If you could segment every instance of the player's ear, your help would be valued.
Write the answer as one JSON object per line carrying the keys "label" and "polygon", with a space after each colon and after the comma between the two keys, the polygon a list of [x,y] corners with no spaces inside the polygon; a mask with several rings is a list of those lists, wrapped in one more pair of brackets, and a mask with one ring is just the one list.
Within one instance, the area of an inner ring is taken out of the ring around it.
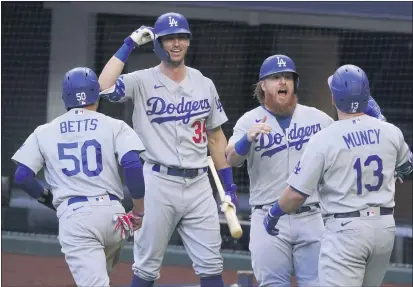
{"label": "player's ear", "polygon": [[261,88],[265,93],[266,91],[265,81],[260,81],[259,84]]}

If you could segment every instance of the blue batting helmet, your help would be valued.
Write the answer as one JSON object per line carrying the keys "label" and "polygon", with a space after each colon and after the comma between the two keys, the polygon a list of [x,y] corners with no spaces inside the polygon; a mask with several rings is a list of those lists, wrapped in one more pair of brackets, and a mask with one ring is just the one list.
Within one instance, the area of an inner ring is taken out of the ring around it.
{"label": "blue batting helmet", "polygon": [[296,70],[295,64],[292,59],[285,55],[273,55],[264,60],[263,64],[261,66],[259,76],[260,81],[266,77],[270,75],[285,72],[289,72],[293,73],[295,85],[295,90],[297,90],[299,83],[299,75]]}
{"label": "blue batting helmet", "polygon": [[85,106],[90,105],[96,103],[99,99],[99,90],[100,88],[97,75],[90,69],[85,67],[77,67],[72,69],[65,74],[63,82],[63,91],[62,98],[66,109]]}
{"label": "blue batting helmet", "polygon": [[364,112],[368,104],[370,93],[369,82],[366,74],[362,69],[354,65],[343,65],[335,71],[333,75],[328,78],[328,84],[333,96],[336,107],[342,112],[351,114]]}
{"label": "blue batting helmet", "polygon": [[155,35],[156,39],[154,41],[154,51],[158,58],[159,58],[163,61],[169,61],[170,58],[168,53],[162,48],[160,37],[173,34],[188,34],[188,38],[191,34],[188,22],[186,18],[182,15],[174,12],[169,12],[171,13],[166,13],[158,17],[155,23],[154,30]]}

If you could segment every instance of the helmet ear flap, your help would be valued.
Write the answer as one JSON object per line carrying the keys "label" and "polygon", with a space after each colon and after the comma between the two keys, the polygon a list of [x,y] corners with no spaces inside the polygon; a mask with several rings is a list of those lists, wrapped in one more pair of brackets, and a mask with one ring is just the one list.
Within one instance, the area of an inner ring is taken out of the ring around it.
{"label": "helmet ear flap", "polygon": [[153,50],[158,58],[162,61],[166,62],[169,61],[170,58],[168,53],[163,49],[163,44],[162,46],[161,38],[159,37],[153,41],[154,46]]}

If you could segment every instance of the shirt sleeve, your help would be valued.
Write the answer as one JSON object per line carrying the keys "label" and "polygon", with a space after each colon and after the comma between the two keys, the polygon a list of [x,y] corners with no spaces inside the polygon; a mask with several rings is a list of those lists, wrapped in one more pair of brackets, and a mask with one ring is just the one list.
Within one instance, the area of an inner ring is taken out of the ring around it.
{"label": "shirt sleeve", "polygon": [[233,129],[233,134],[230,138],[228,142],[234,144],[238,141],[247,133],[249,128],[250,128],[250,125],[247,124],[248,122],[245,116],[242,116],[237,122]]}
{"label": "shirt sleeve", "polygon": [[124,122],[120,120],[120,128],[118,132],[115,136],[115,151],[118,156],[118,161],[120,165],[123,157],[127,152],[131,151],[135,151],[142,152],[146,150],[142,142],[136,132]]}
{"label": "shirt sleeve", "polygon": [[212,101],[211,106],[211,112],[208,117],[206,122],[206,126],[207,130],[211,130],[222,125],[224,123],[228,121],[228,119],[226,115],[221,102],[215,86],[211,80],[207,79],[211,96]]}
{"label": "shirt sleeve", "polygon": [[301,158],[296,165],[292,173],[288,179],[287,184],[299,191],[310,196],[311,195],[318,190],[318,185],[320,180],[323,176],[323,172],[325,168],[325,156],[321,153],[317,147],[320,146],[320,141],[313,140],[317,136],[313,136],[310,140],[308,145],[305,150]]}
{"label": "shirt sleeve", "polygon": [[39,129],[37,128],[26,140],[20,148],[16,152],[11,159],[16,163],[20,163],[30,168],[35,174],[43,168],[45,161],[40,149],[39,143],[37,135]]}

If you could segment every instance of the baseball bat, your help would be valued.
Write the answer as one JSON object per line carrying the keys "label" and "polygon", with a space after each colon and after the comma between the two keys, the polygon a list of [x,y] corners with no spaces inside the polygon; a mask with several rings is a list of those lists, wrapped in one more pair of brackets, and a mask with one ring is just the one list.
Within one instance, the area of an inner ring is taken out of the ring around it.
{"label": "baseball bat", "polygon": [[225,192],[223,188],[222,184],[215,168],[215,166],[211,156],[208,156],[208,162],[209,168],[213,176],[214,181],[216,185],[221,201],[227,223],[228,226],[232,237],[238,239],[241,237],[243,232],[235,212],[234,208],[228,204],[225,200]]}

